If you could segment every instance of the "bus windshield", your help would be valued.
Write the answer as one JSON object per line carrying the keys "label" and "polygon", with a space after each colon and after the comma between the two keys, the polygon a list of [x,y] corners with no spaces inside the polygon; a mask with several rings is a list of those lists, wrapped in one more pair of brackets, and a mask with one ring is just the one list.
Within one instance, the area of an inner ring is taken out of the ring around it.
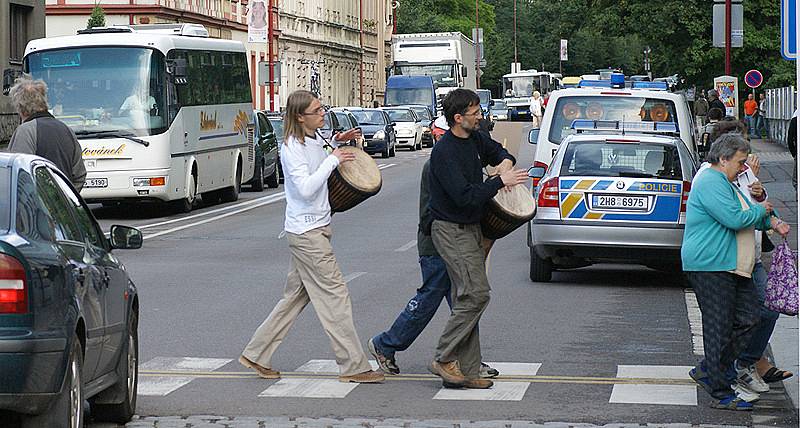
{"label": "bus windshield", "polygon": [[168,125],[166,118],[165,75],[164,57],[161,53],[147,48],[129,47],[87,47],[40,51],[26,56],[26,69],[34,78],[44,80],[48,86],[48,103],[52,114],[72,128],[79,138],[97,133],[119,132],[142,136],[152,135],[164,132]]}
{"label": "bus windshield", "polygon": [[538,79],[533,76],[521,76],[519,77],[506,77],[503,81],[503,85],[505,97],[531,97],[534,91],[539,89],[535,82]]}
{"label": "bus windshield", "polygon": [[455,64],[438,64],[436,65],[401,65],[395,67],[395,75],[414,76],[429,76],[433,79],[434,83],[440,87],[457,87]]}

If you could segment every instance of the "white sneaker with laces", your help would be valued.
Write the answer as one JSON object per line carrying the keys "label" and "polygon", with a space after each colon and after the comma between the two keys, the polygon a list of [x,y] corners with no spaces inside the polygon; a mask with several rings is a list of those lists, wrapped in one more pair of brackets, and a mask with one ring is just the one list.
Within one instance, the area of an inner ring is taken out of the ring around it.
{"label": "white sneaker with laces", "polygon": [[743,368],[739,366],[739,362],[737,360],[734,364],[737,374],[737,381],[744,384],[751,391],[758,393],[764,393],[769,391],[769,387],[760,376],[757,371],[754,364],[748,366]]}
{"label": "white sneaker with laces", "polygon": [[737,380],[736,382],[731,385],[731,387],[739,398],[746,402],[751,403],[756,401],[760,399],[760,394],[751,390],[745,385],[741,382]]}

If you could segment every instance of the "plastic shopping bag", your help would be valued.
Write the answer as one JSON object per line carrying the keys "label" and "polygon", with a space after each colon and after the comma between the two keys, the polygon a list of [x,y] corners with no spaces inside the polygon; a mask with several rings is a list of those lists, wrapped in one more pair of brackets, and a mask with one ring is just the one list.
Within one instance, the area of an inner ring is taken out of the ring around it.
{"label": "plastic shopping bag", "polygon": [[789,246],[788,241],[784,240],[777,246],[773,254],[771,269],[768,275],[766,288],[765,305],[770,309],[777,312],[788,315],[798,315],[798,272],[796,264],[796,256]]}

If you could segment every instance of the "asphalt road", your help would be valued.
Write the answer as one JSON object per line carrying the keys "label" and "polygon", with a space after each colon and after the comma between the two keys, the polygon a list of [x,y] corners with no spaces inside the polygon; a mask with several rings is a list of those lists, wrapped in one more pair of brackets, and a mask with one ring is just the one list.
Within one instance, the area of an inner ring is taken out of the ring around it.
{"label": "asphalt road", "polygon": [[[115,209],[97,208],[95,212],[106,230],[112,223],[141,226],[146,238],[143,249],[119,252],[140,291],[140,389],[157,395],[140,395],[136,413],[147,416],[193,415],[331,417],[384,417],[455,420],[520,420],[585,422],[594,424],[633,423],[752,424],[751,415],[709,409],[709,398],[689,381],[685,371],[695,363],[684,288],[678,274],[668,275],[641,267],[602,266],[555,273],[552,283],[532,283],[527,276],[529,259],[524,227],[494,244],[489,263],[492,301],[480,324],[484,361],[521,364],[498,364],[508,382],[496,384],[494,401],[473,390],[456,400],[440,400],[440,382],[426,371],[447,315],[445,305],[410,350],[396,355],[403,374],[380,385],[356,385],[342,398],[260,397],[263,391],[276,396],[286,392],[275,381],[261,379],[235,362],[247,340],[280,298],[289,264],[287,242],[278,237],[282,229],[284,205],[281,187],[260,193],[245,192],[237,203],[206,207],[178,216],[162,216],[162,208]],[[396,158],[375,160],[381,165],[384,183],[379,194],[333,220],[335,253],[350,287],[357,329],[363,342],[388,327],[421,282],[416,252],[419,175],[431,149],[416,152],[398,151]],[[312,308],[305,309],[274,357],[274,368],[285,372],[286,381],[307,382],[297,390],[335,395],[335,373],[298,373],[311,360],[334,360],[333,352]],[[500,123],[492,135],[517,155],[520,167],[531,165],[533,148],[524,142],[529,126],[519,123]],[[334,380],[334,386],[315,385],[323,380]],[[158,395],[176,385],[167,395]]]}

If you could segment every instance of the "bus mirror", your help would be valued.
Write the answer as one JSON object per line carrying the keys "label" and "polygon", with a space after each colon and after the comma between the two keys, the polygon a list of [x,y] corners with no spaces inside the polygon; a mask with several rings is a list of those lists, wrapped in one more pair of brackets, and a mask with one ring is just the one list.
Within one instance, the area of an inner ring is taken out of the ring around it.
{"label": "bus mirror", "polygon": [[172,74],[175,79],[176,83],[186,83],[187,71],[187,63],[186,59],[180,58],[179,58],[168,61],[168,72]]}
{"label": "bus mirror", "polygon": [[461,66],[462,71],[462,75],[464,78],[468,77],[467,67],[464,65]]}

